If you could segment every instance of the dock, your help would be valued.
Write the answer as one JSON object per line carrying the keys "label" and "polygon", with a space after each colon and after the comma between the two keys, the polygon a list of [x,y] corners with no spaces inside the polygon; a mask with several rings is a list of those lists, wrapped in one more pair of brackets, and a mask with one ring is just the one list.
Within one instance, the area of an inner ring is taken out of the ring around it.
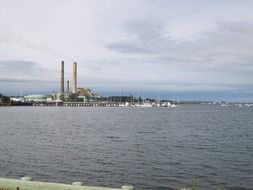
{"label": "dock", "polygon": [[47,107],[51,106],[55,106],[72,107],[119,107],[120,105],[120,103],[118,102],[14,102],[13,101],[12,106],[47,106]]}

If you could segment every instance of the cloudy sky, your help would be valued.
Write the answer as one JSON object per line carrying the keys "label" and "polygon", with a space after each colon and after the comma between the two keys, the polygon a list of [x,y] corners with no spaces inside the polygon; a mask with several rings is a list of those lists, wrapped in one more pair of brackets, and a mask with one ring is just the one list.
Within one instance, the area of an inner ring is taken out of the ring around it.
{"label": "cloudy sky", "polygon": [[180,97],[180,99],[223,100],[253,100],[253,0],[21,0],[0,0],[0,92],[12,95],[18,95],[30,93],[44,93],[48,94],[52,91],[59,91],[60,71],[60,61],[65,59],[65,78],[71,80],[71,70],[73,61],[78,62],[78,86],[87,87],[103,95],[116,94],[130,94],[162,98]]}

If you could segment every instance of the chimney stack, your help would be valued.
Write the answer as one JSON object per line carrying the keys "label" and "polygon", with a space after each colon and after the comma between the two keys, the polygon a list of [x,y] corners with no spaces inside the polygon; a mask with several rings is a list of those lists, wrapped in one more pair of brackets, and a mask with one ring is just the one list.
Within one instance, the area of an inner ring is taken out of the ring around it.
{"label": "chimney stack", "polygon": [[72,83],[73,81],[72,86],[72,93],[75,94],[77,93],[77,64],[75,61],[73,64],[73,79]]}
{"label": "chimney stack", "polygon": [[69,94],[69,80],[67,80],[67,91]]}
{"label": "chimney stack", "polygon": [[61,93],[64,93],[64,61],[62,61],[61,64]]}

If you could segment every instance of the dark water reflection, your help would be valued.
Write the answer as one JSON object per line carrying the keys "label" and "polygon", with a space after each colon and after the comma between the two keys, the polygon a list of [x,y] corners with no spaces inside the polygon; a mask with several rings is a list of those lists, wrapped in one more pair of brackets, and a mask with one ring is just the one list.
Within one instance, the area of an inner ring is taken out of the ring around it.
{"label": "dark water reflection", "polygon": [[223,108],[216,106],[190,105],[172,109],[164,108],[81,108],[43,107],[18,107],[0,108],[0,177],[17,178],[26,175],[32,176],[37,180],[70,183],[74,181],[82,181],[88,185],[93,185],[119,187],[124,184],[132,184],[138,189],[174,189],[183,184],[190,184],[194,182],[200,185],[201,189],[234,189],[252,189],[253,185],[253,108],[239,108],[233,107]]}

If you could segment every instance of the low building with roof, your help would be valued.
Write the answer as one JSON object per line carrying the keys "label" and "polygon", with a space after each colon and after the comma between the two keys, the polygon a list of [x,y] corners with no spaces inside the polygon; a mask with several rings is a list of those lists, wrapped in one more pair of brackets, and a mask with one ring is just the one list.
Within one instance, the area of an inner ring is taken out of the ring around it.
{"label": "low building with roof", "polygon": [[28,102],[47,102],[47,96],[45,95],[26,95],[28,96],[24,96],[25,101]]}

